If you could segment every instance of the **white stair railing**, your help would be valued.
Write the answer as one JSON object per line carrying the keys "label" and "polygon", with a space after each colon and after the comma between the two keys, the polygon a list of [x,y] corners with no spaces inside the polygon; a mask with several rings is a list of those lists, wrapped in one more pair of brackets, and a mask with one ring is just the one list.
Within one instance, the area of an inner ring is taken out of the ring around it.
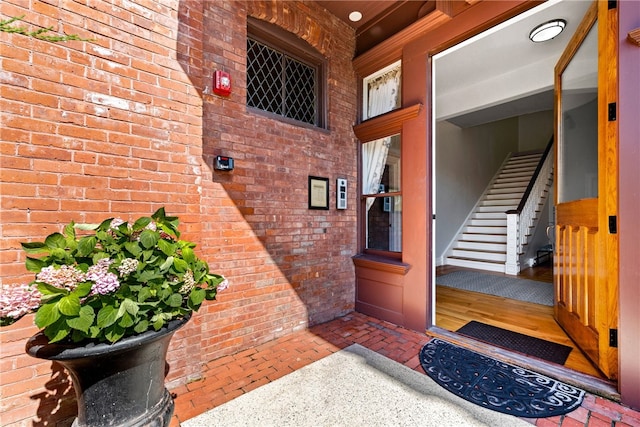
{"label": "white stair railing", "polygon": [[537,225],[538,215],[537,210],[542,198],[548,191],[553,170],[553,154],[551,150],[553,138],[552,138],[530,183],[517,209],[506,212],[507,216],[507,241],[505,271],[506,274],[517,275],[521,269],[521,256],[523,252],[523,247],[527,242],[531,230]]}

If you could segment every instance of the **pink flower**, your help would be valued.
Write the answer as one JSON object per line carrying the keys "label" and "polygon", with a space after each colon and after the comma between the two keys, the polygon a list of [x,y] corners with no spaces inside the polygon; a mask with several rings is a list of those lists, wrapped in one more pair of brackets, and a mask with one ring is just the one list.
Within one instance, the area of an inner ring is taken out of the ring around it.
{"label": "pink flower", "polygon": [[229,282],[225,277],[224,280],[222,282],[217,285],[217,291],[219,292],[223,291],[229,287]]}
{"label": "pink flower", "polygon": [[2,285],[0,296],[0,319],[6,319],[17,320],[26,314],[39,308],[41,300],[41,294],[35,287],[31,287],[27,285]]}
{"label": "pink flower", "polygon": [[44,283],[63,289],[71,291],[76,288],[78,284],[85,281],[85,274],[80,270],[72,266],[64,265],[57,269],[53,266],[49,266],[42,268],[40,272],[36,276],[36,281]]}

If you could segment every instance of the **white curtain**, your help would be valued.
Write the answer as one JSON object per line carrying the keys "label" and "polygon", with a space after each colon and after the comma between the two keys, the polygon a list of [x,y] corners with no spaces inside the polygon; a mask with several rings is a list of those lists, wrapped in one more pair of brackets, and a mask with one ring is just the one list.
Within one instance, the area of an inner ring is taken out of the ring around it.
{"label": "white curtain", "polygon": [[[371,118],[390,111],[398,106],[401,75],[400,69],[395,69],[369,82],[368,83],[368,104],[365,118]],[[379,192],[379,187],[384,169],[391,140],[390,136],[363,144],[363,150],[362,154],[363,162],[363,194],[375,194]],[[367,201],[367,212],[373,204],[374,199],[370,198]]]}

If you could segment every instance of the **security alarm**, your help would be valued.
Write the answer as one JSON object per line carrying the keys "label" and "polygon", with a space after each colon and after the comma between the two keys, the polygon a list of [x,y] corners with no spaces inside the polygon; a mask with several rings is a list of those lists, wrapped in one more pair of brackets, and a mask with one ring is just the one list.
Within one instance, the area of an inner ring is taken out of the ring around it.
{"label": "security alarm", "polygon": [[224,171],[229,171],[234,169],[234,159],[230,157],[222,156],[216,156],[216,158],[214,164],[214,169]]}

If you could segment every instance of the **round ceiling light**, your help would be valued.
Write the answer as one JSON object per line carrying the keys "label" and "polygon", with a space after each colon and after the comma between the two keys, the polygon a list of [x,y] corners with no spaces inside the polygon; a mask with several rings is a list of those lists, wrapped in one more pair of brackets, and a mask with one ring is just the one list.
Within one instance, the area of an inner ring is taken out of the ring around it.
{"label": "round ceiling light", "polygon": [[534,42],[542,42],[550,40],[554,38],[562,32],[566,26],[566,21],[562,19],[555,19],[539,25],[532,30],[529,35],[530,40]]}
{"label": "round ceiling light", "polygon": [[361,20],[362,18],[362,13],[358,11],[354,11],[349,14],[349,20],[353,22],[357,22]]}

